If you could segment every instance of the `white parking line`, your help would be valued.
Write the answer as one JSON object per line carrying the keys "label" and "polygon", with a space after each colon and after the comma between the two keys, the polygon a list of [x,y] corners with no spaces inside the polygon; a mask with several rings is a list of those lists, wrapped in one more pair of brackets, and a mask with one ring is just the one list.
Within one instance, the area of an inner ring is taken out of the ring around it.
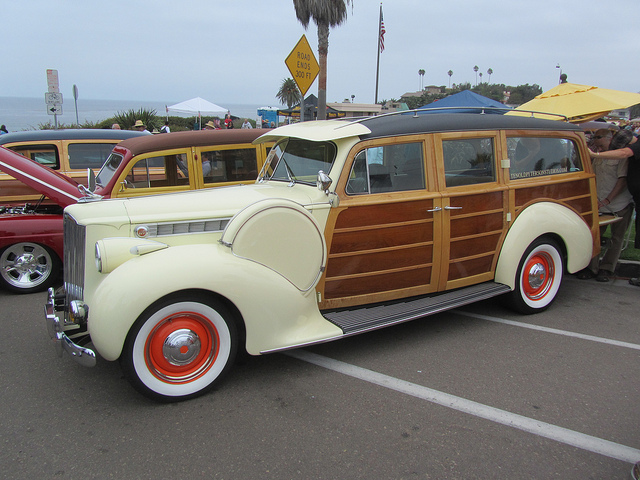
{"label": "white parking line", "polygon": [[640,345],[631,343],[614,340],[573,332],[546,327],[520,322],[508,320],[496,317],[473,313],[461,310],[453,310],[452,312],[471,317],[494,322],[535,330],[566,336],[617,346],[639,350],[640,350]]}
{"label": "white parking line", "polygon": [[465,413],[537,435],[601,455],[631,463],[635,463],[640,460],[640,450],[557,426],[512,413],[439,391],[336,360],[300,349],[284,352],[291,357],[374,384]]}

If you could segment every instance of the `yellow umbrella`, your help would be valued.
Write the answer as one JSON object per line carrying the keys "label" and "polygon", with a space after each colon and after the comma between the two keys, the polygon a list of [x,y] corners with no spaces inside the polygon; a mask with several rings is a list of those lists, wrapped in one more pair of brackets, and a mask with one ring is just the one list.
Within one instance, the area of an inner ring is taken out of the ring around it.
{"label": "yellow umbrella", "polygon": [[560,117],[553,117],[544,114],[552,114],[561,115],[567,118],[569,122],[578,123],[596,119],[608,114],[613,110],[624,109],[640,103],[640,94],[601,88],[597,87],[570,83],[563,83],[537,96],[532,100],[518,107],[513,111],[506,113],[510,115],[531,116],[531,113],[517,112],[521,110],[537,112],[533,116],[546,118],[564,119]]}

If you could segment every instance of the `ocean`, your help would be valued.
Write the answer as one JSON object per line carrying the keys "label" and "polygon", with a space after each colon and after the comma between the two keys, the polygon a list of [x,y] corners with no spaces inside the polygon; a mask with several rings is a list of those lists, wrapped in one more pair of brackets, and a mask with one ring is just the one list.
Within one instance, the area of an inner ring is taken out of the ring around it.
{"label": "ocean", "polygon": [[[0,125],[5,125],[9,132],[38,129],[40,124],[54,123],[54,116],[47,113],[45,100],[43,94],[42,98],[16,97],[0,97]],[[157,101],[105,100],[98,100],[84,99],[80,97],[77,104],[79,124],[83,124],[85,121],[98,122],[114,116],[118,112],[125,112],[130,110],[149,109],[154,109],[159,117],[165,115],[165,106],[172,105],[184,100],[161,102]],[[266,106],[264,105],[230,104],[214,102],[229,110],[234,117],[257,119],[257,110]],[[72,95],[65,97],[62,106],[62,114],[57,116],[58,124],[76,124],[76,111],[75,102]],[[189,115],[169,111],[169,116],[178,116],[189,117]]]}

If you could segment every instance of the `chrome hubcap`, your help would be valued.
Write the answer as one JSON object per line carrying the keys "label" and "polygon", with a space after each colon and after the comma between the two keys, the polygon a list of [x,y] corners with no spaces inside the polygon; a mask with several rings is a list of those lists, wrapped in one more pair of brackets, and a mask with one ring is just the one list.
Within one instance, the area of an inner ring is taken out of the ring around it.
{"label": "chrome hubcap", "polygon": [[44,248],[36,244],[25,243],[11,246],[4,251],[0,260],[1,268],[0,273],[7,283],[20,288],[29,288],[37,285],[45,281],[48,277],[52,267],[50,259]]}
{"label": "chrome hubcap", "polygon": [[537,263],[533,265],[529,271],[529,276],[528,281],[530,286],[535,289],[542,287],[545,281],[547,274],[545,267],[542,263]]}
{"label": "chrome hubcap", "polygon": [[180,366],[188,364],[198,357],[201,349],[201,343],[197,334],[193,331],[189,329],[179,329],[168,335],[163,344],[162,350],[164,358],[172,365]]}

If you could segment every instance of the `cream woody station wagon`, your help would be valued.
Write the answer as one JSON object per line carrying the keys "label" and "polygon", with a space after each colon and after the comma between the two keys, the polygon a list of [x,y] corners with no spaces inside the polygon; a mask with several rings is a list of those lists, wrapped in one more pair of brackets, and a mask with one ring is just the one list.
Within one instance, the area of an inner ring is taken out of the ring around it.
{"label": "cream woody station wagon", "polygon": [[65,208],[65,266],[63,290],[50,291],[46,309],[49,332],[61,355],[64,349],[83,365],[95,365],[96,353],[108,361],[119,360],[127,378],[139,392],[163,402],[195,397],[211,388],[231,367],[240,348],[255,356],[325,342],[418,318],[499,295],[523,314],[546,310],[557,295],[564,271],[573,273],[585,267],[599,250],[598,219],[594,180],[584,137],[579,128],[565,122],[491,114],[430,114],[406,113],[355,120],[328,120],[284,126],[266,133],[256,142],[275,142],[255,184],[156,196],[83,202]]}

